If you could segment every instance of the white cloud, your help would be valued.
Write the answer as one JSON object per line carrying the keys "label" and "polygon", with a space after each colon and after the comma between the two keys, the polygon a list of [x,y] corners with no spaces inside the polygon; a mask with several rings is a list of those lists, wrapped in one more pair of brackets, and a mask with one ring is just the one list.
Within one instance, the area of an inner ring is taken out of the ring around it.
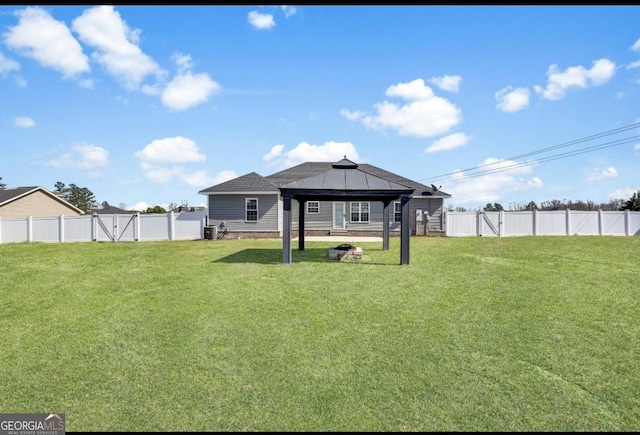
{"label": "white cloud", "polygon": [[[640,60],[630,63],[627,67],[627,69],[631,69],[638,68],[640,67]],[[631,48],[633,51],[640,52],[640,37],[634,44]]]}
{"label": "white cloud", "polygon": [[353,112],[346,109],[340,109],[340,114],[347,119],[353,121],[363,118],[366,114],[365,112],[359,111],[353,111]]}
{"label": "white cloud", "polygon": [[78,81],[78,85],[83,88],[88,89],[94,89],[94,81],[90,79],[83,79]]}
{"label": "white cloud", "polygon": [[286,17],[288,17],[296,14],[297,10],[295,6],[282,5],[281,8],[285,14]]}
{"label": "white cloud", "polygon": [[613,167],[609,167],[604,169],[595,168],[589,171],[587,177],[587,181],[596,181],[608,178],[614,178],[618,176],[617,170]]}
{"label": "white cloud", "polygon": [[495,98],[497,101],[496,107],[505,112],[513,113],[523,109],[529,105],[530,91],[526,88],[519,87],[514,89],[512,86],[508,86],[495,93]]}
{"label": "white cloud", "polygon": [[147,202],[143,201],[137,203],[132,206],[127,208],[127,210],[134,211],[145,211],[150,207],[151,207]]}
{"label": "white cloud", "polygon": [[16,77],[14,80],[15,85],[19,87],[25,87],[27,86],[27,82],[24,78],[20,77]]}
{"label": "white cloud", "polygon": [[634,150],[636,154],[636,156],[639,156],[640,158],[640,144],[636,144],[634,147]]}
{"label": "white cloud", "polygon": [[615,72],[615,63],[604,58],[593,62],[593,65],[589,70],[582,66],[575,66],[567,68],[564,72],[559,72],[557,64],[550,65],[547,73],[548,79],[546,89],[538,85],[534,86],[535,91],[542,97],[549,100],[559,100],[565,97],[567,90],[573,88],[586,88],[590,84],[596,86],[600,85],[609,81]]}
{"label": "white cloud", "polygon": [[6,58],[0,51],[0,75],[4,76],[8,73],[12,71],[16,71],[20,69],[20,64],[16,61]]}
{"label": "white cloud", "polygon": [[154,60],[139,48],[140,30],[131,30],[113,6],[96,6],[84,11],[82,15],[73,21],[72,28],[79,36],[81,41],[98,49],[92,54],[92,58],[102,65],[109,73],[121,81],[125,87],[132,89],[137,88],[147,75],[154,74],[160,79],[165,73]]}
{"label": "white cloud", "polygon": [[184,173],[180,174],[180,178],[184,181],[191,186],[195,186],[206,187],[216,185],[221,183],[239,177],[234,171],[228,170],[224,170],[214,176],[210,176],[204,171],[198,171],[190,173]]}
{"label": "white cloud", "polygon": [[278,144],[280,145],[274,145],[269,152],[263,156],[263,160],[266,161],[270,161],[277,157],[281,156],[285,146],[282,144]]}
{"label": "white cloud", "polygon": [[248,22],[256,28],[261,30],[266,29],[270,29],[277,24],[274,21],[273,15],[269,14],[263,14],[256,11],[251,11],[248,15]]}
{"label": "white cloud", "polygon": [[188,138],[180,136],[157,139],[148,144],[141,150],[135,153],[135,156],[144,162],[152,164],[197,162],[206,161],[206,156],[200,153],[199,148],[195,142]]}
{"label": "white cloud", "polygon": [[439,139],[434,142],[428,147],[425,150],[426,153],[431,153],[446,150],[450,150],[466,145],[471,138],[464,133],[455,133]]}
{"label": "white cloud", "polygon": [[203,171],[187,172],[184,167],[176,165],[182,163],[199,162],[206,161],[206,155],[201,153],[196,143],[190,139],[180,136],[176,136],[152,141],[141,150],[135,153],[135,157],[141,160],[141,168],[146,178],[154,182],[163,183],[179,178],[191,185],[205,185],[210,179]]}
{"label": "white cloud", "polygon": [[72,152],[68,153],[64,153],[53,159],[48,162],[49,166],[60,168],[69,168],[85,170],[91,170],[95,168],[108,166],[109,160],[109,155],[108,151],[101,147],[90,144],[81,144],[72,146]]}
{"label": "white cloud", "polygon": [[321,161],[335,162],[340,160],[346,156],[350,160],[355,161],[360,158],[353,144],[349,142],[339,142],[329,141],[322,145],[313,145],[306,142],[299,143],[296,147],[289,151],[282,153],[284,146],[278,145],[274,146],[263,158],[266,161],[273,161],[275,166],[283,169],[310,161],[316,162]]}
{"label": "white cloud", "polygon": [[30,128],[36,126],[35,122],[32,118],[28,117],[16,117],[14,120],[14,125],[21,128]]}
{"label": "white cloud", "polygon": [[193,74],[190,72],[186,72],[173,78],[162,92],[161,99],[164,106],[172,110],[180,111],[185,110],[205,102],[215,93],[221,89],[220,85],[209,77],[206,73]]}
{"label": "white cloud", "polygon": [[[451,194],[457,203],[464,204],[499,202],[507,198],[514,192],[540,188],[544,184],[540,178],[534,176],[529,178],[522,175],[531,174],[532,170],[532,165],[516,167],[520,162],[491,158],[487,158],[477,166],[479,171],[492,171],[500,169],[504,170],[477,176],[471,176],[473,171],[463,172],[459,171],[452,177],[450,187],[443,183],[442,189]],[[464,178],[468,174],[470,178]]]}
{"label": "white cloud", "polygon": [[622,199],[626,201],[632,197],[634,193],[638,192],[640,189],[640,184],[636,187],[627,187],[615,190],[606,195],[608,199]]}
{"label": "white cloud", "polygon": [[142,160],[141,164],[141,168],[146,178],[154,182],[161,183],[165,183],[171,181],[175,177],[183,173],[184,169],[183,167],[173,166],[169,167],[152,164]]}
{"label": "white cloud", "polygon": [[9,48],[23,55],[34,59],[44,66],[61,72],[65,78],[73,77],[81,73],[90,71],[89,62],[80,45],[63,22],[55,20],[50,14],[40,7],[28,7],[15,13],[19,18],[19,23],[3,33],[4,41]]}
{"label": "white cloud", "polygon": [[172,57],[178,68],[179,72],[185,72],[192,69],[193,65],[193,61],[190,55],[181,53],[175,53]]}
{"label": "white cloud", "polygon": [[451,92],[456,93],[459,91],[459,88],[462,81],[462,77],[457,75],[446,75],[429,79],[429,81],[439,87],[440,89]]}
{"label": "white cloud", "polygon": [[[461,122],[461,111],[454,104],[443,98],[435,96],[431,88],[426,86],[423,79],[417,79],[413,81],[390,86],[386,91],[387,97],[399,97],[409,102],[403,105],[385,101],[374,105],[377,112],[376,116],[367,115],[360,118],[361,122],[367,127],[375,130],[389,128],[395,130],[401,135],[423,137],[436,136],[447,132],[454,126]],[[340,113],[347,118],[356,118],[361,112],[351,112],[343,108]]]}

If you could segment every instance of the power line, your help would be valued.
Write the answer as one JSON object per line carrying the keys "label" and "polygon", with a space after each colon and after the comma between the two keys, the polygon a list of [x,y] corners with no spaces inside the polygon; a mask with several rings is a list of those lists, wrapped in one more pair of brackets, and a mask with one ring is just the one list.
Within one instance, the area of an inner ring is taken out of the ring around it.
{"label": "power line", "polygon": [[469,171],[477,171],[484,167],[496,165],[507,161],[511,161],[553,150],[562,148],[600,138],[614,134],[619,133],[640,127],[640,122],[589,136],[571,141],[533,151],[511,157],[498,160],[494,162],[486,163],[474,167],[443,174],[436,176],[424,178],[417,181],[434,180],[438,180],[448,176]]}
{"label": "power line", "polygon": [[[476,170],[462,177],[443,179],[438,179],[433,182],[446,183],[450,183],[485,175],[509,170],[527,166],[530,166],[549,161],[556,160],[603,149],[634,142],[640,139],[640,135],[636,135],[630,137],[614,141],[587,147],[554,155],[531,161],[525,162],[516,162],[512,164],[495,169],[483,170]],[[492,164],[500,163],[506,161],[504,159],[500,161],[491,163]],[[456,174],[460,172],[454,172],[450,174]],[[486,164],[484,166],[488,166],[491,164]]]}

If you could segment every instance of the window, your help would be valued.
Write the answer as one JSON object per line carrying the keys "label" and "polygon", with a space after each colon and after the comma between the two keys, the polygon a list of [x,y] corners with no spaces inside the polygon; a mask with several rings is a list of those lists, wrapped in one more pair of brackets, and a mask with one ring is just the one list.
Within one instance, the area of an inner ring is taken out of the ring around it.
{"label": "window", "polygon": [[258,222],[258,198],[245,198],[245,221],[250,222]]}
{"label": "window", "polygon": [[369,222],[369,202],[351,202],[351,222]]}
{"label": "window", "polygon": [[319,212],[319,201],[311,201],[307,202],[307,214],[318,214]]}
{"label": "window", "polygon": [[394,215],[393,216],[394,222],[401,222],[401,218],[402,214],[401,210],[401,203],[399,202],[394,202],[394,212],[393,210]]}

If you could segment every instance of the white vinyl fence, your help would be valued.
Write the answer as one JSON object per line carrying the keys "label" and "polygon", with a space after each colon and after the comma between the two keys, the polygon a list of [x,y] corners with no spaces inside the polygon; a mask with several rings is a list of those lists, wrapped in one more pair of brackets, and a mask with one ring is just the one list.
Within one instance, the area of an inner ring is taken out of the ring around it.
{"label": "white vinyl fence", "polygon": [[68,216],[13,218],[0,218],[0,243],[23,242],[56,242],[113,241],[191,240],[203,238],[206,218],[206,211],[196,211],[175,213],[171,212],[164,214],[98,214],[78,216]]}
{"label": "white vinyl fence", "polygon": [[489,212],[461,212],[445,211],[445,217],[446,235],[453,237],[478,236],[500,237],[542,235],[595,235],[640,236],[640,211],[578,211],[569,209],[554,211],[511,211]]}

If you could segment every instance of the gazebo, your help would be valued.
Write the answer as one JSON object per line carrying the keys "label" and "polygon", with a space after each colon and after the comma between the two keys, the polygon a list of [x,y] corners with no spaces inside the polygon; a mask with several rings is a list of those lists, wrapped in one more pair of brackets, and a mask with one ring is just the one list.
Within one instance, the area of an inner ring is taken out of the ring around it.
{"label": "gazebo", "polygon": [[360,201],[379,201],[383,203],[383,250],[389,250],[389,206],[392,201],[400,199],[401,207],[401,234],[400,265],[409,265],[410,249],[409,207],[409,200],[415,189],[371,174],[359,169],[357,164],[349,160],[345,158],[333,164],[331,169],[323,173],[284,185],[279,188],[283,199],[284,218],[283,223],[283,264],[292,264],[291,247],[292,199],[296,199],[299,203],[298,218],[299,231],[298,250],[305,250],[304,223],[304,211],[306,202],[312,200],[341,201],[347,200]]}

